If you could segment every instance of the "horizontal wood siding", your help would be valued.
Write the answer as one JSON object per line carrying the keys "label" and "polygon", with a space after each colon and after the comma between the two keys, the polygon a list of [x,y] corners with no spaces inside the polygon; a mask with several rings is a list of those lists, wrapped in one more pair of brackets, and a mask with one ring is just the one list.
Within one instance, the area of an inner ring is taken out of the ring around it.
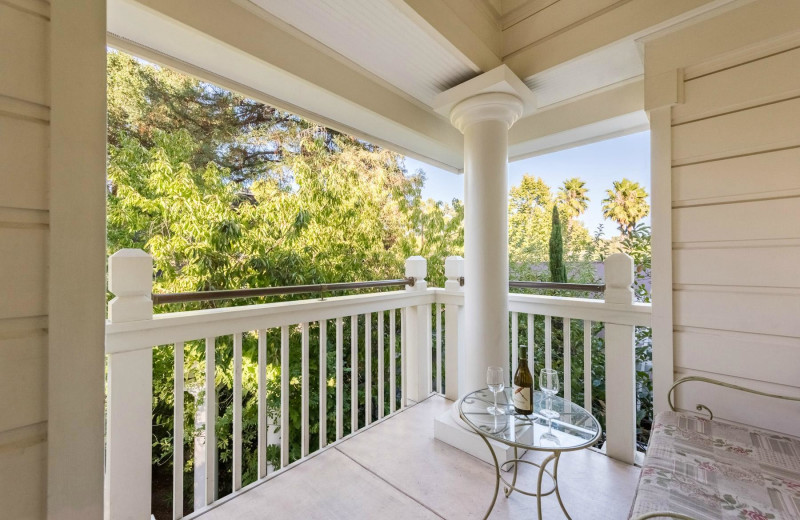
{"label": "horizontal wood siding", "polygon": [[0,2],[0,158],[0,291],[4,295],[0,300],[0,441],[0,518],[45,518],[46,496],[48,339],[47,334],[48,204],[48,165],[49,129],[48,124],[49,4],[38,0]]}
{"label": "horizontal wood siding", "polygon": [[[722,63],[716,71],[710,66],[684,83],[684,102],[672,108],[673,169],[672,178],[674,357],[676,376],[702,375],[781,394],[800,395],[800,185],[800,50],[788,42],[785,49],[764,49],[760,56],[744,53],[740,62],[731,64],[720,58],[708,63]],[[714,388],[695,386],[679,392],[679,406],[692,410],[697,401],[710,406],[717,416],[800,435],[797,415],[800,407]],[[695,71],[705,67],[694,64]]]}

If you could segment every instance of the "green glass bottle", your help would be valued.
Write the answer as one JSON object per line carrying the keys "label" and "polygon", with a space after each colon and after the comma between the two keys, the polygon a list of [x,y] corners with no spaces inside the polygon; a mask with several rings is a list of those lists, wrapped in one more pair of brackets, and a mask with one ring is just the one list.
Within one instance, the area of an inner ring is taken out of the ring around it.
{"label": "green glass bottle", "polygon": [[513,404],[516,413],[525,415],[529,415],[533,413],[533,385],[534,381],[531,373],[528,367],[528,362],[527,347],[520,347],[518,365],[516,372],[513,379]]}

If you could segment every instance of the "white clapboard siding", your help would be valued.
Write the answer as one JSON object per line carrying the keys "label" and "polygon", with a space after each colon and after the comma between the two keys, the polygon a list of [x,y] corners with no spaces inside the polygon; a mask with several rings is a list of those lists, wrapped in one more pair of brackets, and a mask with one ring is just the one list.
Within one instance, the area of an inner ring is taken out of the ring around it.
{"label": "white clapboard siding", "polygon": [[785,385],[798,386],[798,367],[800,367],[800,337],[789,337],[741,333],[708,329],[680,328],[674,332],[675,350],[674,362],[677,367],[690,367],[697,370],[727,374],[731,376],[768,381]]}
{"label": "white clapboard siding", "polygon": [[0,256],[2,263],[0,270],[0,285],[4,294],[13,296],[0,298],[0,319],[47,315],[47,229],[40,227],[21,226],[23,227],[0,227]]}
{"label": "white clapboard siding", "polygon": [[673,155],[673,164],[677,165],[791,147],[800,145],[800,97],[789,100],[675,126],[672,133]]}
{"label": "white clapboard siding", "polygon": [[[696,64],[697,73],[684,83],[684,100],[672,108],[672,263],[675,378],[695,374],[782,394],[798,395],[797,367],[800,361],[800,188],[800,50],[787,43],[784,48],[764,49],[760,55],[733,48],[729,57],[720,56],[706,64]],[[718,417],[783,431],[797,430],[797,421],[787,421],[787,405],[714,387],[694,385],[680,391],[678,405],[693,410],[697,400],[711,407]]]}
{"label": "white clapboard siding", "polygon": [[685,102],[675,105],[673,112],[673,122],[681,122],[706,117],[776,101],[800,94],[800,48],[787,51],[694,79],[686,81],[684,93]]}
{"label": "white clapboard siding", "polygon": [[[43,517],[46,506],[46,489],[43,484],[47,479],[47,467],[46,423],[38,423],[27,427],[0,433],[0,446],[5,447],[0,452],[0,473],[0,501],[3,505],[4,518],[14,519]],[[24,446],[24,448],[13,449],[17,446]],[[9,472],[6,468],[13,468]]]}
{"label": "white clapboard siding", "polygon": [[13,71],[13,73],[0,73],[0,95],[7,96],[43,105],[48,103],[48,40],[49,22],[44,18],[0,3],[0,71]]}
{"label": "white clapboard siding", "polygon": [[800,238],[800,197],[695,207],[673,208],[673,240],[678,243],[687,242],[697,242],[778,239],[791,239]]}
{"label": "white clapboard siding", "polygon": [[685,326],[794,337],[800,336],[800,291],[793,289],[779,290],[736,288],[722,290],[712,287],[698,288],[695,286],[690,290],[683,288],[673,291],[675,309],[674,320],[675,326]]}
{"label": "white clapboard siding", "polygon": [[789,287],[800,288],[800,246],[788,247],[744,247],[675,249],[673,253],[673,282],[677,284],[690,285],[740,286],[759,287]]}
{"label": "white clapboard siding", "polygon": [[787,195],[800,193],[800,147],[766,153],[744,156],[677,167],[672,170],[672,188],[673,206],[738,201]]}
{"label": "white clapboard siding", "polygon": [[48,180],[47,158],[44,152],[48,147],[48,125],[41,121],[33,121],[0,114],[0,155],[3,159],[2,176],[4,180],[0,194],[0,207],[37,209],[46,210],[48,206],[47,195]]}
{"label": "white clapboard siding", "polygon": [[[10,430],[45,421],[47,417],[47,336],[42,329],[17,332],[14,336],[5,338],[0,337],[0,392],[4,404],[0,405],[0,432]],[[35,327],[37,323],[30,323],[30,327]]]}

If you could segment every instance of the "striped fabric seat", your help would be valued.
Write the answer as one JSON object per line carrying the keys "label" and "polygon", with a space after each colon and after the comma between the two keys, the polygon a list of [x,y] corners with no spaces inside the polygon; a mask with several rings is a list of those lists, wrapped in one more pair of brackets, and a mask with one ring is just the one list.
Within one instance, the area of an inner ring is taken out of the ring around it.
{"label": "striped fabric seat", "polygon": [[668,411],[657,415],[631,514],[632,518],[654,511],[668,511],[685,515],[698,520],[742,519],[747,520],[777,520],[800,519],[800,438],[717,420],[706,420],[682,413]]}

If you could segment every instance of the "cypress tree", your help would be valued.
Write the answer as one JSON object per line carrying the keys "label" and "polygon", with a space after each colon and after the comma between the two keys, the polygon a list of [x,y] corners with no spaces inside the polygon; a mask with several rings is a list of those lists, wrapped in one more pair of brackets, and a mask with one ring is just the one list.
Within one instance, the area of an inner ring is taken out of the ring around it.
{"label": "cypress tree", "polygon": [[567,278],[566,267],[564,261],[563,254],[563,242],[561,224],[557,206],[554,204],[552,216],[552,228],[549,243],[549,267],[551,275],[551,282],[567,283]]}

